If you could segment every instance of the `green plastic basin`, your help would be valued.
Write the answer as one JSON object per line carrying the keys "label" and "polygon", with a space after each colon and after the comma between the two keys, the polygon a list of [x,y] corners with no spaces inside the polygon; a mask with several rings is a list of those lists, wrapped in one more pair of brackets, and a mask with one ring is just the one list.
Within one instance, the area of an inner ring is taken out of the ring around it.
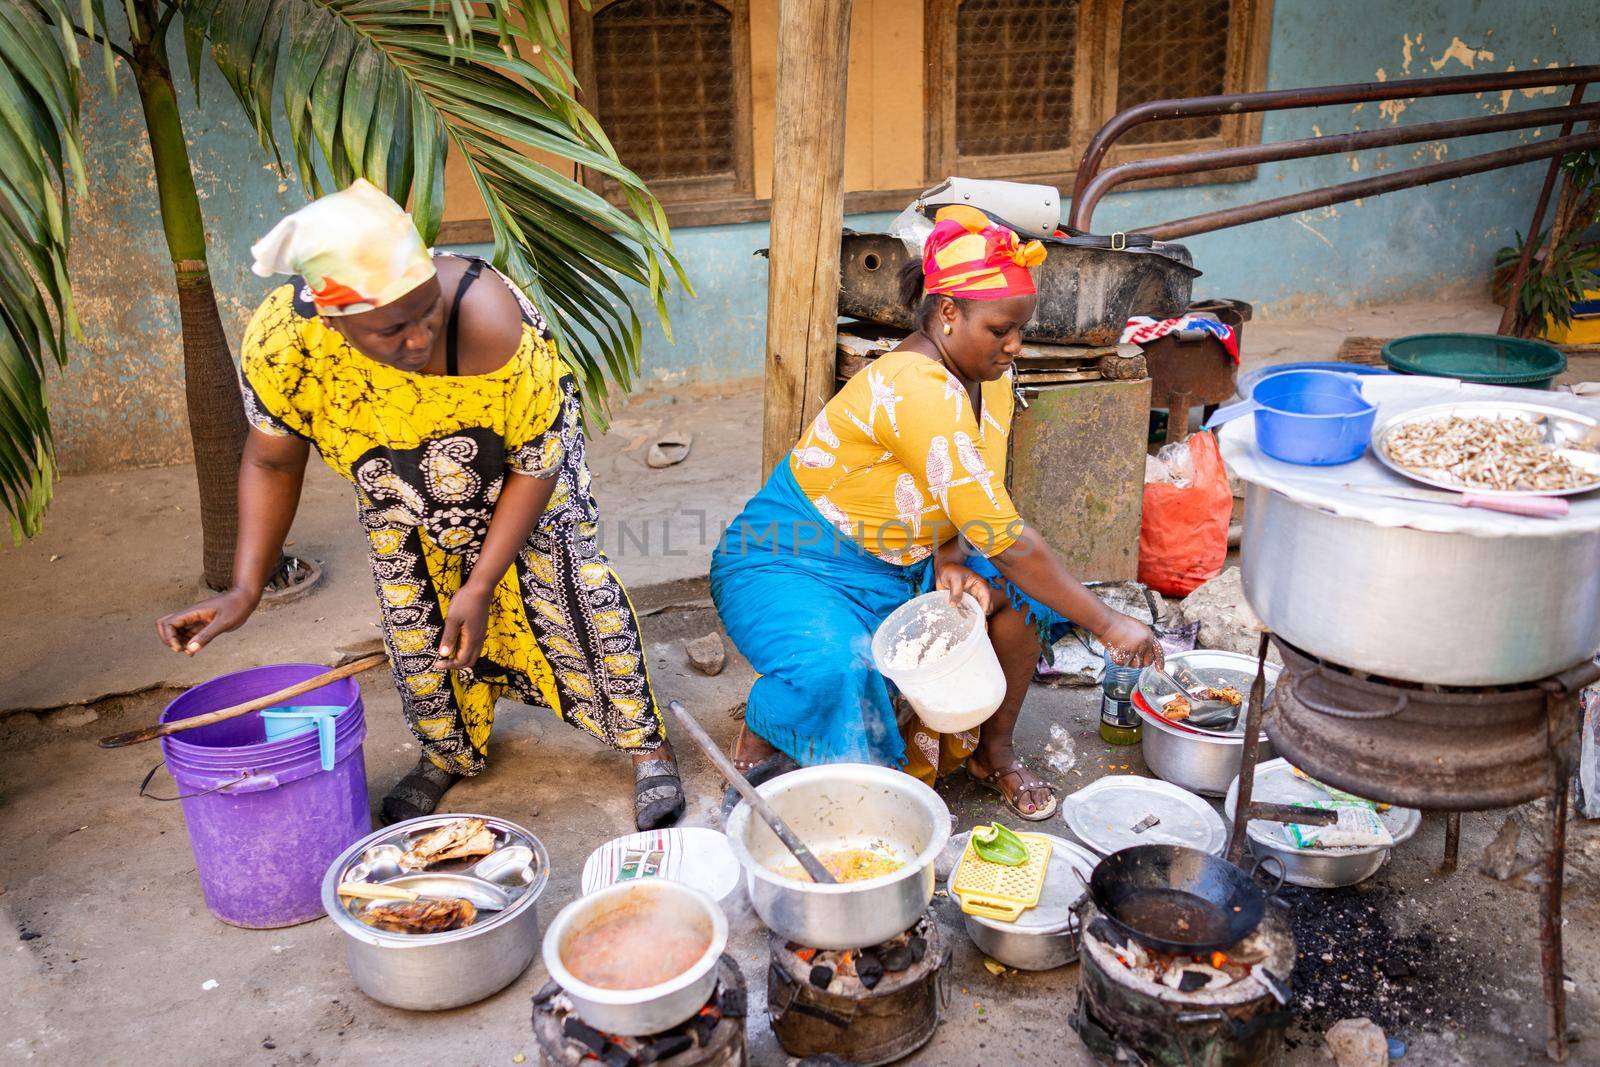
{"label": "green plastic basin", "polygon": [[1454,378],[1474,383],[1548,390],[1556,377],[1567,369],[1566,355],[1546,342],[1488,334],[1457,333],[1437,333],[1403,337],[1385,343],[1381,357],[1389,367],[1400,373]]}

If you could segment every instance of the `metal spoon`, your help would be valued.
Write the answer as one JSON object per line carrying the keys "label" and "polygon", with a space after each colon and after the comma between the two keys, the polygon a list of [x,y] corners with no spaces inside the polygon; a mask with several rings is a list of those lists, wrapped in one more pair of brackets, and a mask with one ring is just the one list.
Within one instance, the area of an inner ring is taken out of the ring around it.
{"label": "metal spoon", "polygon": [[1190,703],[1189,722],[1196,726],[1215,726],[1228,725],[1237,720],[1239,709],[1225,701],[1196,695],[1176,679],[1162,667],[1151,664],[1148,669],[1174,689]]}

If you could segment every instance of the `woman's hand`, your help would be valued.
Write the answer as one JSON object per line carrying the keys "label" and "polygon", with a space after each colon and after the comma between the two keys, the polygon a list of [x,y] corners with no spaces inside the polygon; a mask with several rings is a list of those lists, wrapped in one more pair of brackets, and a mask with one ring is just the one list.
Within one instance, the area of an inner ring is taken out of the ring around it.
{"label": "woman's hand", "polygon": [[235,587],[188,608],[161,617],[156,624],[161,639],[174,651],[193,656],[217,636],[237,628],[251,615],[260,598],[241,588]]}
{"label": "woman's hand", "polygon": [[960,606],[963,593],[970,593],[987,616],[991,612],[992,586],[966,566],[954,562],[937,566],[935,584],[937,589],[945,591],[949,594],[952,606]]}
{"label": "woman's hand", "polygon": [[485,639],[492,589],[481,589],[469,583],[461,588],[451,599],[438,650],[439,657],[435,664],[436,669],[456,670],[472,667],[480,656]]}
{"label": "woman's hand", "polygon": [[1107,650],[1113,663],[1126,666],[1163,665],[1163,653],[1159,642],[1150,627],[1128,615],[1118,612],[1113,614],[1110,624],[1096,636]]}

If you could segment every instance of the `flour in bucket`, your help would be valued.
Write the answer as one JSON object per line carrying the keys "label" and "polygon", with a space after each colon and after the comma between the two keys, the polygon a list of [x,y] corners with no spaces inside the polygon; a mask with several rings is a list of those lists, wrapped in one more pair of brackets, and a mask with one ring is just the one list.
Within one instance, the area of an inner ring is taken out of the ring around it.
{"label": "flour in bucket", "polygon": [[945,657],[964,640],[965,634],[951,627],[949,623],[950,608],[926,602],[918,605],[915,615],[894,639],[889,650],[889,664],[896,668],[912,668],[929,666]]}
{"label": "flour in bucket", "polygon": [[941,732],[957,732],[977,726],[997,709],[1005,694],[1005,678],[989,638],[982,609],[968,593],[959,607],[951,605],[946,591],[924,594],[901,606],[881,624],[873,640],[873,657],[879,669],[901,693],[928,728]]}

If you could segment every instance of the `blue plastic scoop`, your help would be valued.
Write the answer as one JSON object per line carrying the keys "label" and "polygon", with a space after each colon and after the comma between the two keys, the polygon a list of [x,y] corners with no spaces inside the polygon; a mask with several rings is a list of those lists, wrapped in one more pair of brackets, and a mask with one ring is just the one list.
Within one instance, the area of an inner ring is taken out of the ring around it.
{"label": "blue plastic scoop", "polygon": [[315,729],[318,733],[320,763],[322,771],[333,769],[335,757],[335,728],[337,716],[347,709],[337,706],[286,706],[258,712],[263,723],[268,741],[281,739]]}

